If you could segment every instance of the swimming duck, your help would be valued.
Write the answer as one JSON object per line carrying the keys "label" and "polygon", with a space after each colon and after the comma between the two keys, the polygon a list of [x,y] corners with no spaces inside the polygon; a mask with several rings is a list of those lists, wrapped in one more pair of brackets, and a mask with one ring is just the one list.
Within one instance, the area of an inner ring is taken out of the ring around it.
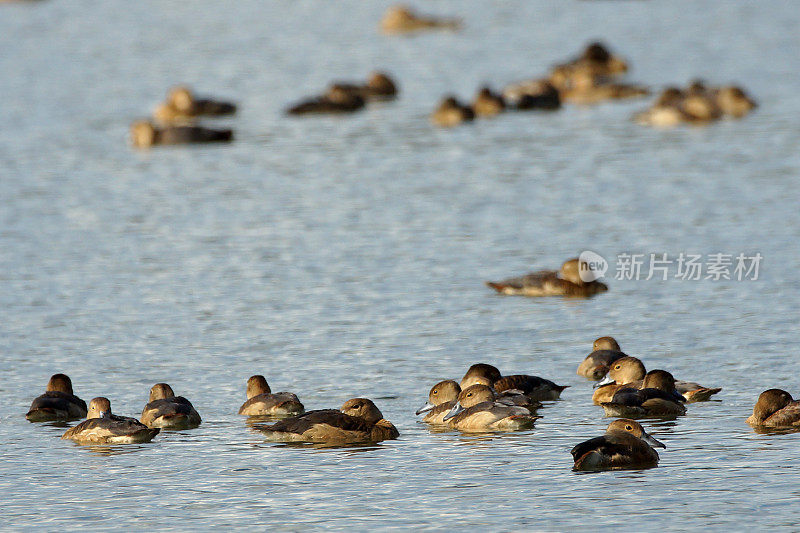
{"label": "swimming duck", "polygon": [[778,427],[796,427],[800,426],[800,401],[793,399],[790,393],[780,389],[770,389],[761,393],[753,409],[753,414],[745,421],[750,425],[755,426]]}
{"label": "swimming duck", "polygon": [[484,385],[474,385],[461,391],[455,404],[443,418],[450,426],[461,431],[513,431],[531,428],[538,417],[531,415],[528,409],[518,406],[511,406],[497,402],[497,396],[493,389]]}
{"label": "swimming duck", "polygon": [[237,106],[231,102],[216,101],[209,99],[198,99],[187,86],[177,86],[170,90],[167,97],[166,104],[179,112],[189,116],[216,116],[233,114],[237,111]]}
{"label": "swimming duck", "polygon": [[371,400],[364,398],[355,398],[345,402],[340,410],[318,410],[310,411],[298,416],[284,419],[274,424],[260,428],[266,435],[268,440],[284,442],[316,442],[346,444],[383,441],[397,438],[400,434],[392,423],[384,419],[380,411]]}
{"label": "swimming duck", "polygon": [[452,380],[444,380],[437,383],[430,389],[428,399],[425,405],[416,411],[417,415],[425,413],[424,422],[432,424],[445,424],[443,418],[452,408],[455,404],[461,391],[459,384]]}
{"label": "swimming duck", "polygon": [[174,429],[188,429],[196,427],[202,422],[199,414],[194,408],[189,400],[181,396],[175,396],[172,388],[167,383],[157,383],[151,388],[148,402],[144,408],[140,419],[142,423],[151,428]]}
{"label": "swimming duck", "polygon": [[561,108],[561,99],[558,90],[547,80],[539,79],[535,79],[512,84],[504,88],[503,93],[503,97],[509,102],[510,106],[518,110],[555,110]]}
{"label": "swimming duck", "polygon": [[299,103],[292,106],[287,110],[287,114],[292,115],[317,114],[328,114],[351,113],[362,109],[365,105],[365,100],[361,95],[352,93],[347,87],[333,84],[324,95],[304,100]]}
{"label": "swimming duck", "polygon": [[643,111],[634,114],[633,120],[639,124],[657,127],[673,127],[679,124],[692,120],[682,107],[682,103],[685,95],[681,90],[675,87],[666,87],[651,107]]}
{"label": "swimming duck", "polygon": [[435,111],[431,114],[431,121],[434,125],[442,127],[452,127],[463,123],[473,121],[475,114],[471,107],[463,105],[453,96],[448,96],[443,99]]}
{"label": "swimming duck", "polygon": [[61,420],[74,420],[84,418],[87,413],[87,407],[85,402],[73,394],[71,379],[64,374],[58,374],[52,375],[48,382],[45,393],[34,399],[26,416],[29,421],[34,422]]}
{"label": "swimming duck", "polygon": [[624,387],[616,391],[611,401],[602,403],[606,416],[620,416],[633,418],[683,415],[687,412],[683,403],[685,399],[675,390],[675,381],[671,373],[661,370],[653,370],[646,374],[641,388]]}
{"label": "swimming duck", "polygon": [[[599,405],[604,402],[609,402],[617,390],[623,387],[642,388],[646,372],[644,364],[638,358],[627,356],[615,361],[607,367],[608,372],[605,378],[595,385],[596,390],[593,396],[594,403]],[[703,386],[696,382],[676,380],[675,387],[678,393],[689,403],[708,400],[713,395],[721,391],[719,387],[711,388]]]}
{"label": "swimming duck", "polygon": [[561,64],[556,65],[552,70],[548,80],[560,91],[566,89],[572,84],[575,75],[588,75],[592,77],[610,77],[622,74],[628,70],[627,63],[619,57],[612,55],[605,45],[599,42],[593,42],[588,45],[580,56]]}
{"label": "swimming duck", "polygon": [[373,72],[370,76],[365,84],[358,84],[339,82],[332,85],[346,91],[353,95],[357,95],[366,100],[385,100],[395,98],[398,92],[396,84],[389,75],[382,72]]}
{"label": "swimming duck", "polygon": [[541,271],[530,273],[520,277],[511,278],[496,282],[486,282],[486,285],[492,288],[501,294],[512,295],[519,295],[532,297],[549,296],[584,297],[590,297],[608,290],[607,284],[597,281],[584,282],[581,278],[580,273],[581,266],[578,257],[565,262],[559,271]]}
{"label": "swimming duck", "polygon": [[292,416],[304,413],[304,407],[295,394],[287,392],[280,392],[272,394],[264,375],[254,375],[247,380],[247,400],[240,408],[237,414],[251,416]]}
{"label": "swimming duck", "polygon": [[[533,409],[540,406],[537,402],[558,399],[562,391],[570,386],[560,386],[549,380],[537,376],[523,375],[512,375],[503,377],[497,368],[491,365],[483,363],[472,364],[461,380],[460,386],[463,391],[473,385],[483,385],[493,388],[496,394],[502,398],[505,397],[508,403],[516,405],[526,405]],[[512,397],[520,394],[525,396],[527,400],[516,399]],[[525,402],[532,402],[531,406]]]}
{"label": "swimming duck", "polygon": [[605,336],[595,340],[593,344],[593,350],[580,364],[577,370],[577,374],[594,380],[601,380],[607,372],[610,364],[622,357],[626,357],[626,354],[622,352],[618,343],[613,337]]}
{"label": "swimming duck", "polygon": [[420,15],[411,10],[408,6],[397,5],[389,8],[381,21],[380,25],[383,32],[387,34],[391,34],[404,33],[425,30],[436,29],[459,30],[461,26],[461,21],[457,19],[451,19]]}
{"label": "swimming duck", "polygon": [[736,118],[740,118],[746,115],[757,106],[754,100],[747,95],[743,89],[737,86],[725,86],[714,90],[712,95],[717,106],[724,115]]}
{"label": "swimming duck", "polygon": [[90,401],[87,419],[79,424],[69,429],[63,434],[62,439],[67,439],[87,444],[124,444],[150,442],[161,430],[157,428],[150,428],[133,418],[115,415],[111,413],[110,401],[102,396]]}
{"label": "swimming duck", "polygon": [[567,102],[586,105],[608,100],[624,99],[645,96],[651,92],[645,87],[633,84],[619,83],[613,81],[604,76],[600,76],[584,70],[578,70],[572,74],[568,82],[563,85],[559,92],[561,100]]}
{"label": "swimming duck", "polygon": [[492,91],[489,87],[482,87],[479,91],[474,100],[471,107],[475,116],[478,117],[485,117],[497,115],[505,110],[505,103],[502,96],[494,93]]}
{"label": "swimming duck", "polygon": [[162,128],[158,128],[149,121],[138,121],[131,124],[131,136],[133,147],[144,148],[156,145],[167,145],[218,142],[230,142],[233,138],[233,132],[229,129],[212,129],[196,126],[169,126]]}
{"label": "swimming duck", "polygon": [[660,458],[654,447],[667,448],[664,444],[651,437],[638,422],[628,419],[620,419],[612,422],[607,429],[605,435],[588,440],[575,446],[571,451],[574,461],[574,470],[581,471],[636,469],[656,466]]}

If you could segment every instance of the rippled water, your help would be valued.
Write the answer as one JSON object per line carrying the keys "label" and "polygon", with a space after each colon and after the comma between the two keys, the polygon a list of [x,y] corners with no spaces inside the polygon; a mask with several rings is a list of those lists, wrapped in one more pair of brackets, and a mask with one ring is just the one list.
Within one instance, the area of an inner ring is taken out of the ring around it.
{"label": "rippled water", "polygon": [[[4,528],[211,528],[397,527],[585,530],[622,527],[651,530],[768,528],[798,530],[798,435],[757,435],[744,422],[760,390],[778,386],[800,395],[797,378],[798,228],[800,13],[791,2],[425,2],[424,10],[464,16],[466,31],[387,39],[375,30],[387,2],[53,2],[2,5],[0,16],[0,333],[0,441],[5,458],[0,467],[0,500]],[[638,127],[627,119],[647,101],[567,108],[556,114],[511,114],[451,131],[433,130],[424,117],[446,91],[468,97],[483,81],[500,85],[538,74],[598,36],[631,61],[633,80],[659,86],[701,76],[713,83],[741,82],[762,106],[746,120],[662,132]],[[687,417],[645,425],[666,446],[658,469],[589,475],[572,473],[571,446],[601,433],[608,422],[590,401],[591,385],[574,373],[595,337],[611,334],[649,366],[724,388],[717,401],[691,405]],[[586,248],[612,259],[618,252],[762,253],[759,281],[610,281],[611,291],[587,302],[498,297],[481,285],[484,280],[550,267]],[[460,375],[474,361],[494,362],[504,373],[526,372],[570,385],[561,401],[548,404],[534,431],[487,437],[432,432],[413,417],[434,381]],[[22,415],[56,370],[68,373],[83,399],[106,394],[119,414],[139,414],[152,383],[166,381],[193,401],[205,420],[197,430],[162,434],[150,445],[90,449],[59,440],[63,427],[27,423]],[[244,399],[244,381],[253,373],[264,373],[275,389],[296,391],[308,408],[337,407],[350,396],[369,396],[401,430],[401,440],[352,449],[310,449],[267,444],[234,413]],[[133,151],[126,144],[128,123],[149,112],[170,85],[180,82],[239,101],[243,112],[231,121],[239,140],[230,146]],[[335,79],[359,79],[378,66],[393,73],[402,83],[402,98],[351,117],[290,120],[280,115],[283,106]]]}

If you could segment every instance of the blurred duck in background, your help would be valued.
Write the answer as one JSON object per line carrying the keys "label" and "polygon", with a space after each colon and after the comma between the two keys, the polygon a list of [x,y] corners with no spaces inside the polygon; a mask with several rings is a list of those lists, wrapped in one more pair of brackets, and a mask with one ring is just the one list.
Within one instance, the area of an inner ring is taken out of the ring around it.
{"label": "blurred duck in background", "polygon": [[581,268],[588,269],[588,263],[582,263],[577,257],[564,262],[559,271],[537,271],[520,277],[510,278],[495,282],[490,281],[485,284],[501,294],[510,295],[519,295],[531,297],[552,296],[579,297],[590,297],[608,290],[607,285],[596,280],[592,281],[583,281],[581,274]]}
{"label": "blurred duck in background", "polygon": [[389,8],[384,15],[380,23],[380,27],[383,33],[388,34],[397,34],[415,32],[429,30],[447,30],[456,31],[460,29],[462,25],[460,19],[435,17],[428,15],[422,15],[415,13],[410,7],[403,5],[397,5]]}
{"label": "blurred duck in background", "polygon": [[167,124],[174,122],[186,122],[201,116],[221,116],[234,114],[238,107],[233,103],[203,98],[197,98],[188,86],[176,86],[169,91],[165,102],[159,105],[154,112],[154,118],[160,122]]}
{"label": "blurred duck in background", "polygon": [[141,120],[133,123],[130,128],[131,140],[134,147],[141,148],[146,148],[157,145],[170,145],[219,142],[229,142],[233,140],[233,131],[229,129],[213,129],[197,126],[186,125],[158,127],[149,121]]}

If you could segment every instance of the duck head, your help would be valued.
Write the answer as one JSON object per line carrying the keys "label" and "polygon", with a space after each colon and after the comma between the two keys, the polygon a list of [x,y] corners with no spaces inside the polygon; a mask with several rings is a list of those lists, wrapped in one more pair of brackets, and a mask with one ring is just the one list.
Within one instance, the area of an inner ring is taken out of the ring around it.
{"label": "duck head", "polygon": [[262,375],[252,375],[247,382],[247,398],[249,399],[262,394],[268,394],[272,392],[264,376]]}
{"label": "duck head", "polygon": [[598,338],[594,341],[593,346],[593,351],[607,350],[612,351],[621,351],[620,346],[614,338],[610,336],[606,336]]}
{"label": "duck head", "polygon": [[497,368],[491,365],[483,363],[478,363],[472,365],[464,375],[460,383],[461,389],[465,389],[471,386],[471,385],[480,384],[491,386],[498,380],[501,378],[501,373]]}
{"label": "duck head", "polygon": [[381,412],[370,399],[362,398],[353,398],[344,403],[340,410],[345,414],[362,419],[369,423],[374,424],[384,418]]}
{"label": "duck head", "polygon": [[188,112],[192,109],[194,102],[194,97],[190,89],[185,86],[176,86],[171,89],[167,97],[167,103],[179,111]]}
{"label": "duck head", "polygon": [[[646,371],[643,363],[638,358],[629,356],[618,359],[611,364],[604,379],[596,384],[595,388],[613,383],[624,384],[643,379],[646,375]],[[655,382],[656,377],[653,377],[653,382]],[[674,379],[673,381],[673,389],[674,387]]]}
{"label": "duck head", "polygon": [[453,380],[444,380],[436,384],[430,389],[427,403],[416,412],[417,415],[427,412],[433,409],[438,405],[448,402],[457,400],[458,396],[461,391],[460,385]]}
{"label": "duck head", "polygon": [[484,402],[492,402],[496,400],[496,395],[493,389],[485,385],[473,385],[460,392],[456,403],[453,407],[443,418],[444,422],[454,417],[466,409]]}
{"label": "duck head", "polygon": [[761,393],[753,409],[753,417],[757,422],[762,422],[774,413],[782,409],[788,405],[793,401],[791,394],[786,391],[779,389],[770,389]]}
{"label": "duck head", "polygon": [[87,415],[87,419],[98,418],[104,418],[111,415],[111,408],[110,399],[103,397],[97,397],[90,401],[89,407]]}
{"label": "duck head", "polygon": [[136,147],[144,148],[152,146],[156,140],[156,130],[153,124],[148,121],[138,121],[133,123],[130,129],[132,144]]}
{"label": "duck head", "polygon": [[151,388],[149,398],[149,402],[162,399],[173,398],[175,395],[172,388],[168,384],[164,383],[157,383]]}
{"label": "duck head", "polygon": [[619,419],[612,422],[607,428],[607,432],[613,432],[615,431],[629,433],[643,440],[653,447],[667,448],[664,444],[649,435],[639,423],[633,420],[627,419]]}
{"label": "duck head", "polygon": [[46,391],[51,392],[61,392],[67,394],[73,394],[73,390],[71,380],[67,375],[58,373],[53,375],[49,380],[47,386]]}

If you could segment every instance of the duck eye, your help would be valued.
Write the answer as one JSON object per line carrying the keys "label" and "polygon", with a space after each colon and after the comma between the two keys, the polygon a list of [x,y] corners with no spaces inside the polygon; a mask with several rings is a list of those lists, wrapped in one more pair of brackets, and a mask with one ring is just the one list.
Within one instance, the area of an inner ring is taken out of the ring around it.
{"label": "duck eye", "polygon": [[615,366],[615,370],[616,368],[617,370],[621,368],[621,367],[622,366],[619,365]]}
{"label": "duck eye", "polygon": [[472,393],[468,393],[467,396],[467,397],[471,397],[473,394]]}
{"label": "duck eye", "polygon": [[628,425],[626,426],[626,430],[631,431],[633,429],[632,426]]}
{"label": "duck eye", "polygon": [[434,390],[433,393],[434,394],[438,394],[438,390]]}

